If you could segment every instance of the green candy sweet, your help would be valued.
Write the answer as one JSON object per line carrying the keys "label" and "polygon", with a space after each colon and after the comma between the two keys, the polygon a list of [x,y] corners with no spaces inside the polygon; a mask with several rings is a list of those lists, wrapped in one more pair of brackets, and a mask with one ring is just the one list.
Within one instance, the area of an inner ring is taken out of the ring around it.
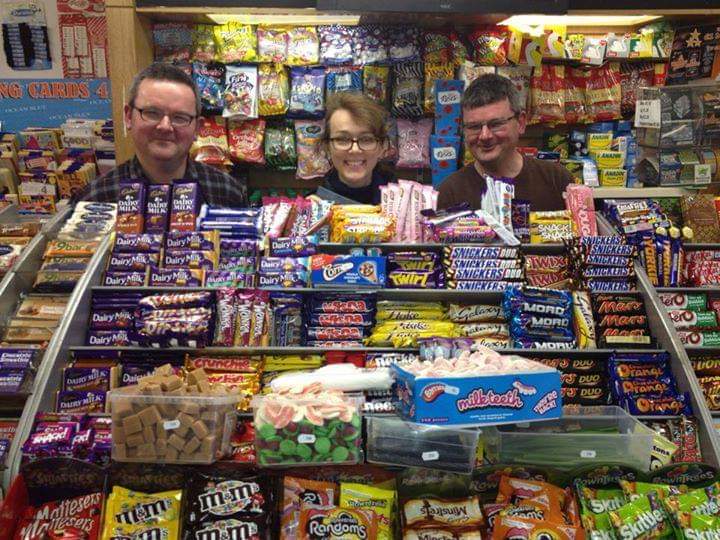
{"label": "green candy sweet", "polygon": [[314,445],[315,451],[320,454],[326,454],[330,451],[331,447],[331,442],[328,438],[324,437],[320,437],[316,439]]}
{"label": "green candy sweet", "polygon": [[349,452],[347,448],[339,446],[332,451],[331,457],[334,462],[343,462],[347,461],[349,456]]}
{"label": "green candy sweet", "polygon": [[294,455],[296,451],[296,445],[292,440],[285,440],[281,441],[279,447],[280,453],[286,456]]}
{"label": "green candy sweet", "polygon": [[312,450],[310,446],[306,444],[296,444],[295,454],[303,460],[305,461],[309,459],[312,454]]}
{"label": "green candy sweet", "polygon": [[267,439],[275,435],[276,431],[274,427],[270,424],[264,424],[260,426],[257,432],[261,439]]}
{"label": "green candy sweet", "polygon": [[258,457],[259,457],[261,463],[266,464],[270,464],[279,463],[283,459],[281,454],[279,452],[271,450],[261,450]]}
{"label": "green candy sweet", "polygon": [[356,428],[360,428],[361,424],[361,419],[359,415],[355,414],[354,414],[351,421],[352,426]]}

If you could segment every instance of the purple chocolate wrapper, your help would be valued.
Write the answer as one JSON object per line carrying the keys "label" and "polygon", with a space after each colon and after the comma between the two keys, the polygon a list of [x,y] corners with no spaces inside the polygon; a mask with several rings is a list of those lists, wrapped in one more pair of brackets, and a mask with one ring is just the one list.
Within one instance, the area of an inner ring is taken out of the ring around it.
{"label": "purple chocolate wrapper", "polygon": [[23,369],[4,369],[0,371],[0,394],[12,394],[20,391],[30,371]]}
{"label": "purple chocolate wrapper", "polygon": [[144,286],[146,282],[146,271],[138,272],[120,272],[112,271],[110,272],[106,272],[103,282],[104,286],[128,287],[139,286]]}
{"label": "purple chocolate wrapper", "polygon": [[90,346],[129,346],[131,343],[128,330],[90,330],[87,335],[86,344]]}
{"label": "purple chocolate wrapper", "polygon": [[312,235],[310,236],[275,238],[270,238],[270,252],[272,257],[303,257],[313,255],[317,252],[317,237]]}
{"label": "purple chocolate wrapper", "polygon": [[63,369],[63,391],[93,390],[99,390],[106,391],[110,390],[112,372],[110,367],[71,367]]}
{"label": "purple chocolate wrapper", "polygon": [[170,185],[155,184],[148,186],[147,194],[147,200],[145,212],[145,232],[150,233],[159,234],[164,233],[167,229],[169,215],[171,187]]}
{"label": "purple chocolate wrapper", "polygon": [[90,326],[90,330],[103,330],[126,329],[130,328],[134,320],[133,308],[105,309],[94,309],[91,315]]}
{"label": "purple chocolate wrapper", "polygon": [[182,250],[211,251],[218,250],[220,246],[217,243],[217,235],[210,231],[173,231],[167,233],[165,243],[166,249],[173,250]]}
{"label": "purple chocolate wrapper", "polygon": [[178,268],[174,269],[170,268],[163,268],[151,267],[149,273],[149,279],[148,284],[152,287],[158,286],[179,287],[202,287],[204,279],[204,271],[200,269]]}
{"label": "purple chocolate wrapper", "polygon": [[163,246],[163,234],[150,234],[146,233],[136,234],[129,234],[117,233],[113,250],[114,253],[159,253]]}
{"label": "purple chocolate wrapper", "polygon": [[57,393],[56,404],[56,411],[63,413],[77,413],[81,412],[88,413],[105,413],[106,392],[102,391],[61,391]]}
{"label": "purple chocolate wrapper", "polygon": [[13,368],[24,369],[31,367],[38,352],[38,349],[7,347],[2,347],[0,350],[0,369],[9,369]]}
{"label": "purple chocolate wrapper", "polygon": [[196,251],[174,250],[167,249],[164,254],[163,264],[165,268],[194,268],[208,270],[215,270],[217,263],[217,257],[215,253],[211,251]]}

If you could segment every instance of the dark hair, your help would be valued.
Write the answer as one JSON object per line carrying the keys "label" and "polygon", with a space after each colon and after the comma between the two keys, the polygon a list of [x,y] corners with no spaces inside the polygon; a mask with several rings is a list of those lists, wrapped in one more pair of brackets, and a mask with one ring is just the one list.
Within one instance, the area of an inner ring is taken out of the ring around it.
{"label": "dark hair", "polygon": [[201,112],[201,104],[199,92],[196,84],[191,76],[181,69],[172,64],[160,62],[155,62],[138,73],[134,78],[128,94],[128,104],[133,108],[138,94],[140,84],[147,79],[151,80],[168,81],[179,83],[187,86],[192,89],[195,96],[196,104],[196,112],[199,116]]}
{"label": "dark hair", "polygon": [[339,92],[331,95],[327,98],[325,120],[325,135],[326,141],[330,136],[329,124],[331,116],[337,111],[342,109],[348,111],[355,121],[368,126],[373,134],[379,139],[384,141],[388,138],[386,121],[387,117],[387,111],[373,100],[362,94],[347,92]]}
{"label": "dark hair", "polygon": [[512,112],[519,115],[525,108],[521,100],[520,94],[511,80],[506,77],[494,74],[483,74],[473,81],[464,92],[461,103],[463,109],[473,109],[508,99]]}

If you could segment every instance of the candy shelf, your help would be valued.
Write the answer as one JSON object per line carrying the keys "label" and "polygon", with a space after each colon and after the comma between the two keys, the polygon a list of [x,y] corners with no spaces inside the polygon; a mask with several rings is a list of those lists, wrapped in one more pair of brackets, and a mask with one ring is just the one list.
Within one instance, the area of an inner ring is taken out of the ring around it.
{"label": "candy shelf", "polygon": [[[438,243],[364,243],[356,244],[342,243],[322,242],[317,245],[320,253],[343,253],[355,248],[373,248],[380,249],[383,253],[401,251],[441,251],[443,247],[451,245],[456,246],[476,246],[481,245],[489,247],[505,247],[504,245],[488,244],[454,243],[450,244]],[[522,252],[528,254],[559,254],[564,253],[564,245],[559,243],[553,243],[551,244],[522,244],[520,247]]]}
{"label": "candy shelf", "polygon": [[39,411],[47,411],[52,409],[55,390],[59,387],[61,369],[67,356],[69,346],[79,344],[84,339],[90,302],[90,286],[100,279],[111,244],[111,236],[106,236],[90,261],[84,275],[78,282],[69,299],[64,316],[48,345],[35,377],[35,381],[32,394],[28,400],[19,421],[17,432],[8,452],[7,467],[3,475],[3,485],[7,487],[19,471],[22,444],[29,436],[35,414]]}
{"label": "candy shelf", "polygon": [[[180,347],[173,347],[172,351],[181,354],[196,352],[211,355],[299,355],[321,354],[330,351],[377,353],[387,353],[391,352],[404,353],[411,353],[418,352],[417,348],[369,347],[331,347],[327,348],[305,347],[276,347],[269,346],[265,347],[210,347],[202,348]],[[138,347],[134,346],[120,347],[86,346],[80,345],[68,347],[70,351],[77,352],[113,351],[122,352],[160,351],[168,349],[156,349],[149,347]]]}
{"label": "candy shelf", "polygon": [[[596,199],[614,199],[618,198],[622,199],[645,198],[661,198],[680,197],[684,195],[692,194],[696,191],[694,189],[677,187],[647,187],[635,188],[593,187],[593,197]],[[700,189],[706,187],[705,185],[699,185],[695,188]]]}
{"label": "candy shelf", "polygon": [[700,427],[700,443],[705,462],[715,466],[720,466],[720,438],[715,430],[713,420],[703,394],[691,365],[687,352],[676,332],[673,324],[642,266],[636,260],[635,267],[638,283],[638,289],[642,296],[645,303],[650,328],[658,344],[667,350],[671,359],[670,364],[680,392],[686,392],[690,394],[693,411]]}

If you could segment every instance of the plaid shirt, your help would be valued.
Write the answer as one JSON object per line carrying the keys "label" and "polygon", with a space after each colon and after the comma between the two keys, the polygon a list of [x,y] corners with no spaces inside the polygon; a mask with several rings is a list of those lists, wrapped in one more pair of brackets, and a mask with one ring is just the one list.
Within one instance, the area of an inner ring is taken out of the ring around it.
{"label": "plaid shirt", "polygon": [[[213,167],[189,159],[183,181],[198,181],[203,201],[209,204],[228,207],[248,207],[247,187],[243,182]],[[79,200],[88,200],[100,202],[117,202],[120,180],[147,178],[136,156],[129,160],[90,183],[84,192],[79,196]]]}

